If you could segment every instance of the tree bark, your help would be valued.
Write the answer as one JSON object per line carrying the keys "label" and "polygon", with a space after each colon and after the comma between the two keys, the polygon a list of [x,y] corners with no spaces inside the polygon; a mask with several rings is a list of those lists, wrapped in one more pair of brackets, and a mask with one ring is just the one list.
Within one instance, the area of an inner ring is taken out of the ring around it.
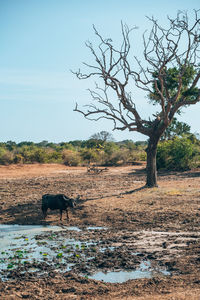
{"label": "tree bark", "polygon": [[150,137],[148,144],[148,146],[146,150],[147,154],[147,164],[146,168],[147,172],[146,186],[149,187],[157,187],[157,170],[156,161],[157,147],[159,139],[160,138],[152,138]]}

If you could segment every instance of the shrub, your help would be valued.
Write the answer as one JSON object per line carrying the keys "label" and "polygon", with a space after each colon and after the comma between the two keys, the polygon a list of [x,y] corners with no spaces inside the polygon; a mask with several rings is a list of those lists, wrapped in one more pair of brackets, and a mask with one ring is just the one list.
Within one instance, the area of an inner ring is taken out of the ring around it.
{"label": "shrub", "polygon": [[86,149],[82,149],[80,153],[81,157],[84,162],[88,164],[89,163],[97,163],[100,159],[100,157],[98,151],[95,149],[88,149],[84,148]]}
{"label": "shrub", "polygon": [[116,143],[112,142],[106,142],[104,146],[104,150],[107,155],[111,155],[115,152],[119,150],[120,148]]}
{"label": "shrub", "polygon": [[162,169],[160,168],[171,170],[184,170],[189,169],[193,167],[197,157],[199,154],[199,147],[195,144],[188,138],[187,137],[181,138],[176,137],[172,140],[164,141],[159,143],[157,151],[157,165],[158,169]]}
{"label": "shrub", "polygon": [[122,149],[115,151],[109,155],[107,155],[105,159],[105,163],[103,164],[107,165],[112,166],[124,164],[128,162],[129,158],[129,150],[127,149]]}
{"label": "shrub", "polygon": [[42,149],[38,148],[40,149],[36,149],[35,152],[34,150],[31,157],[32,161],[33,162],[44,163],[48,162],[48,158],[47,154],[45,150],[41,148]]}
{"label": "shrub", "polygon": [[8,150],[4,149],[5,148],[0,148],[0,164],[5,165],[7,165],[13,163],[13,157],[14,159],[13,153]]}
{"label": "shrub", "polygon": [[48,162],[48,156],[46,150],[42,148],[36,147],[38,146],[29,146],[25,145],[18,149],[17,154],[20,154],[23,158],[23,162],[26,163],[34,163],[32,162],[44,163]]}
{"label": "shrub", "polygon": [[146,154],[145,150],[139,149],[138,150],[134,150],[130,151],[130,160],[131,162],[136,161],[146,161],[147,154]]}
{"label": "shrub", "polygon": [[62,151],[62,155],[63,163],[68,166],[78,166],[81,162],[81,158],[78,152],[77,152],[70,150],[65,149],[65,150]]}
{"label": "shrub", "polygon": [[17,164],[23,163],[23,156],[20,154],[16,153],[13,160],[14,163]]}
{"label": "shrub", "polygon": [[51,149],[45,149],[46,156],[45,158],[45,162],[50,163],[61,163],[63,162],[62,157],[62,153],[59,151]]}

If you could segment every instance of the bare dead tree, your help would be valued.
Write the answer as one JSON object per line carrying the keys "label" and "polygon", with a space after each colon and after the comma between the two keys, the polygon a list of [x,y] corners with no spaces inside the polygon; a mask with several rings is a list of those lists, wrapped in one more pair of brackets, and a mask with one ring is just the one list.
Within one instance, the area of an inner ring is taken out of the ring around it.
{"label": "bare dead tree", "polygon": [[107,141],[113,141],[114,139],[111,133],[110,133],[106,131],[103,131],[96,133],[91,136],[90,139],[98,140],[102,142],[103,143],[105,143]]}
{"label": "bare dead tree", "polygon": [[[103,79],[103,85],[96,84],[95,90],[89,90],[93,103],[85,105],[85,110],[79,109],[77,103],[74,110],[82,114],[85,118],[96,121],[103,118],[112,121],[114,125],[113,130],[122,130],[137,131],[149,137],[148,146],[146,150],[147,154],[147,176],[146,185],[149,187],[157,186],[157,178],[156,159],[157,145],[161,137],[165,130],[170,124],[175,114],[183,107],[194,104],[200,101],[200,91],[198,84],[200,76],[199,46],[200,38],[200,24],[199,11],[195,11],[191,22],[186,12],[178,12],[175,18],[168,17],[168,28],[163,28],[154,17],[148,18],[152,25],[150,33],[145,32],[143,36],[143,59],[142,63],[137,57],[134,57],[135,65],[131,67],[129,55],[131,46],[130,41],[130,34],[134,28],[129,29],[127,25],[121,24],[122,36],[122,44],[118,49],[114,47],[111,39],[104,39],[93,25],[94,31],[100,42],[95,49],[90,41],[86,43],[94,59],[94,64],[83,63],[89,69],[89,73],[83,73],[79,70],[73,73],[80,79],[87,79],[91,77],[97,77],[99,81]],[[133,79],[136,87],[145,91],[150,99],[155,102],[160,108],[158,113],[147,120],[142,118],[134,102],[131,94],[128,90],[130,83],[130,79]]]}

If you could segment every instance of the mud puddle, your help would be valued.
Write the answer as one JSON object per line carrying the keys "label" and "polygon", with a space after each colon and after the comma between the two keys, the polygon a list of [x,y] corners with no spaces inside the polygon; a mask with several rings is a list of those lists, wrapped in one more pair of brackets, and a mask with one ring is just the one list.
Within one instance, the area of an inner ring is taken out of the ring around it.
{"label": "mud puddle", "polygon": [[55,231],[56,232],[63,230],[61,227],[57,226],[18,225],[0,225],[0,267],[2,278],[6,277],[7,271],[30,264],[34,261],[41,261],[41,255],[50,250],[45,246],[37,244],[36,236],[42,233],[46,233],[50,236],[53,236]]}
{"label": "mud puddle", "polygon": [[73,226],[69,227],[61,226],[41,226],[19,225],[0,225],[0,277],[4,280],[11,278],[21,278],[25,276],[40,276],[44,274],[52,274],[56,272],[60,272],[64,273],[70,271],[88,278],[110,282],[123,282],[131,279],[160,277],[179,274],[179,270],[176,267],[175,257],[184,253],[190,243],[194,243],[200,239],[200,234],[193,232],[161,232],[145,231],[135,232],[123,230],[119,231],[111,228],[97,227],[93,226],[81,228]]}
{"label": "mud puddle", "polygon": [[153,268],[150,261],[146,261],[141,263],[137,270],[133,271],[119,271],[103,273],[104,272],[98,272],[88,278],[92,279],[99,280],[106,282],[113,283],[122,283],[132,279],[151,278],[156,277],[169,276],[171,272],[165,271],[167,270],[161,268],[157,269]]}
{"label": "mud puddle", "polygon": [[[33,272],[39,274],[55,270],[61,272],[65,272],[73,269],[73,267],[78,265],[82,262],[92,259],[97,250],[96,247],[97,242],[91,240],[82,242],[78,237],[82,229],[74,226],[69,227],[29,225],[0,225],[0,277],[4,280],[12,276],[12,274],[18,275],[27,272]],[[103,227],[88,227],[86,230],[95,232],[103,229]]]}

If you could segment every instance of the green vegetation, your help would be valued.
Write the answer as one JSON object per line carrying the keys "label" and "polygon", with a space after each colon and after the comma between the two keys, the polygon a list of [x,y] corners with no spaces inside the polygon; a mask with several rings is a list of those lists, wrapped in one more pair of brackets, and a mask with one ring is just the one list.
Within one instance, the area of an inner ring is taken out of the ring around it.
{"label": "green vegetation", "polygon": [[196,139],[194,135],[189,135],[181,138],[179,137],[174,137],[173,139],[160,142],[158,145],[157,154],[157,168],[159,169],[176,170],[185,170],[190,169],[194,167],[200,167],[200,141]]}
{"label": "green vegetation", "polygon": [[[92,137],[88,140],[82,140],[58,143],[51,143],[44,141],[39,143],[27,142],[16,143],[11,141],[4,143],[0,143],[0,164],[4,165],[15,164],[44,163],[61,163],[70,166],[86,166],[90,164],[94,164],[98,166],[112,166],[123,165],[146,160],[146,154],[147,142],[134,142],[130,140],[126,140],[119,142],[114,142],[113,140],[97,139]],[[159,143],[157,151],[157,169],[178,170],[185,170],[200,166],[200,143],[199,139],[189,132],[189,127],[187,124],[179,122],[175,118],[175,121]]]}
{"label": "green vegetation", "polygon": [[104,166],[107,165],[111,166],[129,163],[136,161],[145,160],[146,156],[145,150],[146,144],[145,142],[139,142],[135,143],[130,140],[119,142],[109,141],[91,138],[90,139],[81,141],[82,140],[58,143],[51,143],[44,141],[39,143],[27,142],[16,143],[11,141],[4,143],[0,143],[0,165],[19,164],[42,163],[62,163],[69,166],[78,166],[87,165],[91,163]]}

